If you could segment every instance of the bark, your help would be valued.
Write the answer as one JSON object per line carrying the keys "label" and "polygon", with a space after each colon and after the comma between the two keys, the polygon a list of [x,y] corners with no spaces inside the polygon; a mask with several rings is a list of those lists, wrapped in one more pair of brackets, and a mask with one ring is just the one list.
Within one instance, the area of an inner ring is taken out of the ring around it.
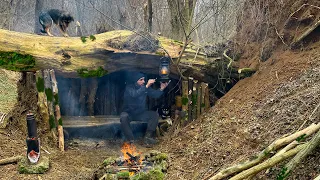
{"label": "bark", "polygon": [[176,39],[181,40],[183,39],[191,33],[190,31],[193,18],[194,11],[196,3],[197,0],[185,0],[187,1],[179,0],[167,0],[167,1],[169,8],[171,19],[170,23],[171,23],[172,30],[172,34]]}
{"label": "bark", "polygon": [[[41,36],[37,35],[11,31],[0,29],[0,51],[15,51],[24,54],[29,54],[34,56],[36,61],[35,67],[28,69],[31,71],[35,71],[41,69],[53,69],[59,74],[63,73],[67,77],[79,77],[77,72],[80,68],[95,69],[102,67],[110,73],[117,71],[131,69],[138,69],[145,73],[158,74],[159,63],[162,56],[158,54],[164,50],[160,49],[155,52],[134,52],[124,49],[118,49],[108,46],[110,40],[117,38],[121,40],[133,34],[133,32],[122,30],[116,31],[112,31],[95,35],[96,40],[92,41],[88,38],[84,44],[79,37],[57,37]],[[191,63],[187,59],[193,58],[196,52],[189,47],[187,47],[186,52],[183,54],[181,62],[179,65],[182,68],[193,71],[198,71],[199,67],[206,65],[207,61],[205,55],[199,53],[197,56],[197,61]],[[159,41],[175,62],[181,50],[180,44],[176,43],[172,40],[161,37]],[[179,75],[177,67],[172,66],[170,71],[173,76]]]}
{"label": "bark", "polygon": [[152,18],[153,14],[152,5],[152,1],[150,0],[147,1],[148,5],[147,4],[148,12],[148,32],[152,33]]}
{"label": "bark", "polygon": [[315,150],[320,144],[320,132],[319,130],[315,136],[314,136],[310,142],[308,142],[306,147],[301,151],[291,160],[285,166],[285,170],[284,177],[287,177],[288,174],[292,172],[301,161]]}
{"label": "bark", "polygon": [[50,70],[50,74],[52,81],[52,86],[54,98],[53,97],[55,113],[55,117],[58,122],[58,137],[59,147],[60,151],[64,152],[64,138],[62,122],[60,108],[59,104],[58,89],[57,83],[54,70]]}
{"label": "bark", "polygon": [[254,160],[249,160],[245,162],[222,170],[217,174],[211,177],[210,180],[217,180],[222,179],[231,175],[235,173],[237,173],[252,167],[263,161],[265,159],[269,157],[270,153],[276,150],[285,145],[290,143],[305,134],[309,133],[311,134],[319,130],[320,126],[320,122],[319,124],[313,124],[306,128],[291,135],[287,137],[276,140],[266,148],[258,154]]}
{"label": "bark", "polygon": [[1,159],[0,161],[0,165],[4,165],[13,163],[17,163],[19,161],[24,157],[21,156],[17,156],[8,158],[5,159]]}
{"label": "bark", "polygon": [[88,101],[88,114],[89,116],[93,116],[95,114],[94,111],[94,105],[96,97],[96,95],[98,87],[98,82],[96,78],[90,81],[90,88],[87,90],[89,90]]}
{"label": "bark", "polygon": [[293,156],[306,147],[306,144],[302,144],[304,145],[299,145],[299,146],[285,153],[275,157],[273,157],[260,164],[242,172],[235,176],[229,179],[232,180],[240,180],[245,179],[248,177],[256,174],[263,170],[273,166],[280,162],[281,162]]}
{"label": "bark", "polygon": [[36,0],[35,11],[35,27],[34,31],[36,34],[40,34],[40,29],[41,31],[42,27],[39,22],[39,17],[41,12],[43,8],[43,0]]}
{"label": "bark", "polygon": [[[37,103],[40,114],[42,118],[43,123],[45,124],[45,128],[48,129],[50,129],[49,122],[49,116],[48,107],[47,98],[44,91],[39,92],[39,88],[38,91],[38,101]],[[43,77],[42,71],[37,71],[36,74],[36,78],[37,84],[38,84],[42,83]],[[38,85],[41,86],[43,85]]]}

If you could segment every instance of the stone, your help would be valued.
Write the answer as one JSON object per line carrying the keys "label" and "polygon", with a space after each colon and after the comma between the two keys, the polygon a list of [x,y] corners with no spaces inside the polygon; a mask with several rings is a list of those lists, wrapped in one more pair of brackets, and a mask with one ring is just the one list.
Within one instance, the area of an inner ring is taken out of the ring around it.
{"label": "stone", "polygon": [[20,162],[18,164],[18,170],[20,174],[42,174],[49,170],[49,166],[50,162],[49,158],[45,156],[41,156],[39,160],[36,164],[31,164],[27,158],[27,157],[22,158]]}

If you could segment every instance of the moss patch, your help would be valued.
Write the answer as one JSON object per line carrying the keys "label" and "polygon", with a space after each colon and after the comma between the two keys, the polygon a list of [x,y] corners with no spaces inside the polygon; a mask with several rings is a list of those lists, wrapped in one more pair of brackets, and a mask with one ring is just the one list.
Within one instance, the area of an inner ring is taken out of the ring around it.
{"label": "moss patch", "polygon": [[44,79],[40,77],[38,77],[36,84],[38,92],[44,92],[44,87],[45,89],[44,84]]}
{"label": "moss patch", "polygon": [[28,70],[34,67],[35,65],[35,59],[33,56],[26,54],[28,55],[24,55],[16,52],[8,52],[0,51],[0,66],[6,69],[16,71],[21,71]]}
{"label": "moss patch", "polygon": [[49,119],[50,129],[56,128],[56,126],[55,119],[53,115],[50,115]]}
{"label": "moss patch", "polygon": [[42,174],[46,172],[49,168],[49,158],[44,156],[42,156],[39,160],[39,162],[35,164],[30,164],[27,158],[27,157],[22,158],[22,159],[18,164],[18,169],[19,173],[24,174]]}
{"label": "moss patch", "polygon": [[89,70],[85,68],[78,69],[77,72],[79,76],[84,78],[95,77],[101,77],[107,74],[109,72],[101,67],[100,67],[95,70]]}
{"label": "moss patch", "polygon": [[53,94],[52,89],[48,88],[46,88],[45,91],[46,97],[47,95],[47,100],[51,102],[53,101]]}

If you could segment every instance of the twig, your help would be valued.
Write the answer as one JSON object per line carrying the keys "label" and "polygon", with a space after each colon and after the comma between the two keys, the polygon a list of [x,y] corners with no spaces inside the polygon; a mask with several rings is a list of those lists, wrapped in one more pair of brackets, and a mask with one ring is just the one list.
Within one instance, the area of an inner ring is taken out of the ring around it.
{"label": "twig", "polygon": [[275,29],[276,33],[281,40],[284,45],[288,46],[284,41],[283,36],[280,35],[275,26]]}
{"label": "twig", "polygon": [[1,159],[0,161],[0,165],[4,165],[8,164],[15,163],[23,158],[22,156],[16,156],[14,157],[7,158],[5,159]]}
{"label": "twig", "polygon": [[48,154],[52,154],[50,152],[46,150],[41,146],[41,149],[47,153]]}
{"label": "twig", "polygon": [[320,107],[320,103],[319,103],[310,115],[308,119],[306,119],[303,123],[298,129],[297,131],[299,131],[305,124],[308,120],[312,120],[311,119],[314,114],[318,109]]}

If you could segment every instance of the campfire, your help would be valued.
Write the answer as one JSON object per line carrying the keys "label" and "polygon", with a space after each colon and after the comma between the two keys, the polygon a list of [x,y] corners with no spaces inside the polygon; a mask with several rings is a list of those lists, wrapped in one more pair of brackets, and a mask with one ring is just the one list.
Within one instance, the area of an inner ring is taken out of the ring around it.
{"label": "campfire", "polygon": [[132,177],[138,177],[134,179],[145,179],[152,176],[156,176],[163,177],[164,175],[163,173],[167,171],[168,164],[167,163],[167,154],[156,151],[151,151],[143,155],[142,153],[137,150],[136,146],[128,143],[124,143],[121,148],[122,153],[120,157],[114,158],[116,157],[110,157],[103,161],[103,166],[95,173],[96,179],[108,179],[112,178],[119,179],[129,179]]}

